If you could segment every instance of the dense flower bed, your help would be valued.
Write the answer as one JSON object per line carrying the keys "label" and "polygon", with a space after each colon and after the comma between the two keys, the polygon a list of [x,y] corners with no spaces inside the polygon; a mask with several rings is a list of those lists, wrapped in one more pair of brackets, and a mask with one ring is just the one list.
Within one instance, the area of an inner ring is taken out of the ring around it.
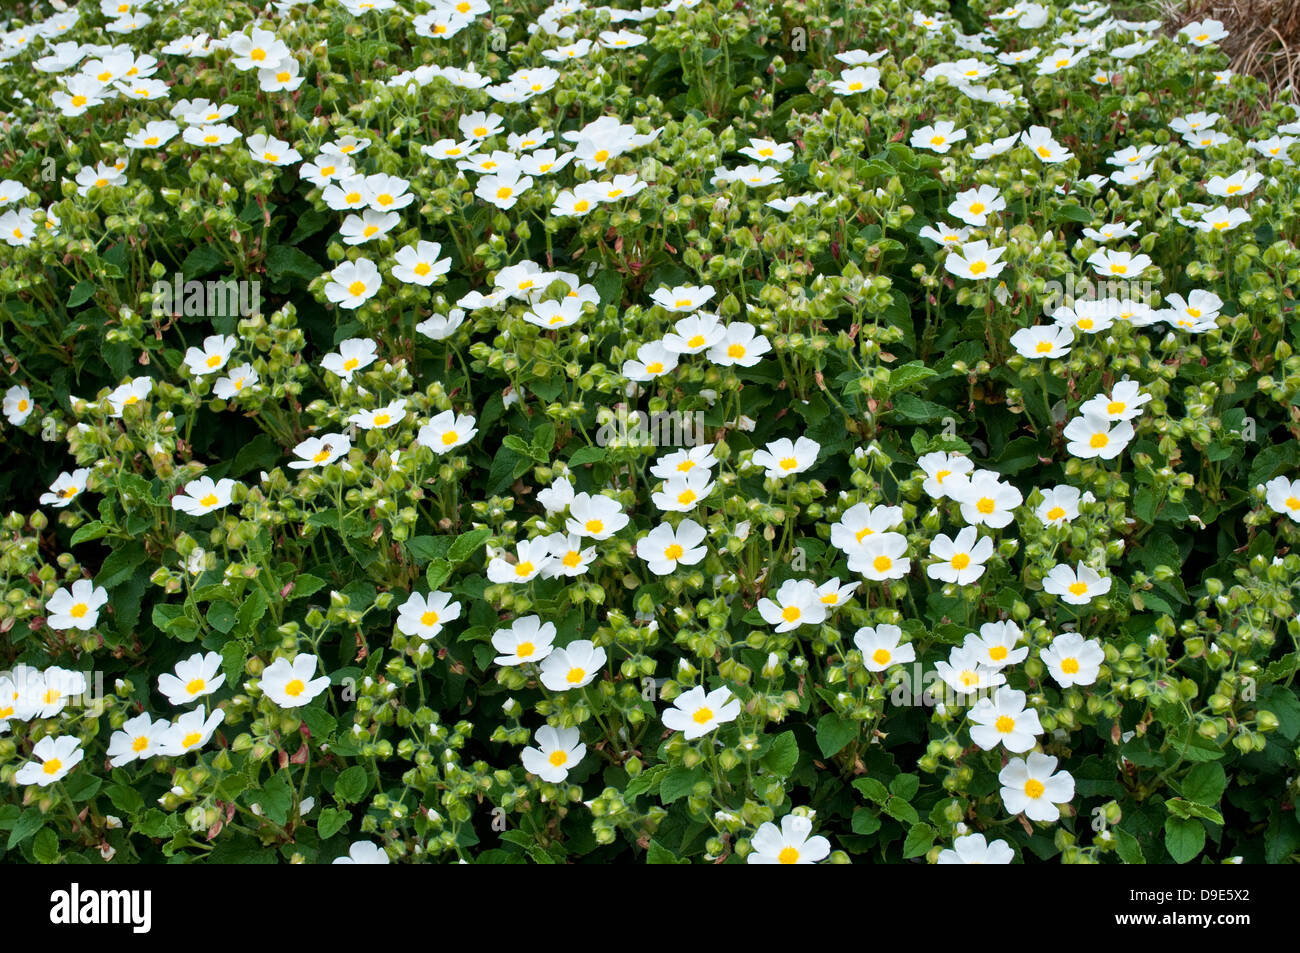
{"label": "dense flower bed", "polygon": [[0,848],[26,861],[397,862],[1283,862],[1300,856],[1296,798],[1300,435],[1298,110],[1224,68],[1221,25],[1197,22],[1176,36],[1103,3],[675,0],[645,8],[443,0],[105,0],[16,11],[0,33],[0,350],[5,392],[0,695]]}

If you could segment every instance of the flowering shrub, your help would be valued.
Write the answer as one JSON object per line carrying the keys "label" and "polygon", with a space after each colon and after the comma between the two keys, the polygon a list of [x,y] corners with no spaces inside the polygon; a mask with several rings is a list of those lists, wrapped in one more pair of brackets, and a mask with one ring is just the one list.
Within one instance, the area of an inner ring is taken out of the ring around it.
{"label": "flowering shrub", "polygon": [[535,862],[1282,862],[1300,856],[1296,817],[1300,404],[1298,111],[1224,68],[1212,21],[1172,35],[1102,4],[676,0],[639,8],[484,0],[109,0],[17,10],[1,34],[0,355],[5,370],[0,713],[0,848],[30,861]]}

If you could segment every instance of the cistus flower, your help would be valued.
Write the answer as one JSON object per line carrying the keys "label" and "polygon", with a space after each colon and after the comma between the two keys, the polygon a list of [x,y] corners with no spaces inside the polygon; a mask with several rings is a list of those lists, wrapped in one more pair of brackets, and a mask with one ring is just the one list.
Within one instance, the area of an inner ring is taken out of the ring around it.
{"label": "cistus flower", "polygon": [[703,687],[697,686],[675,697],[673,707],[665,710],[662,716],[664,726],[674,731],[682,731],[686,741],[694,740],[714,730],[717,726],[736,720],[741,710],[740,701],[734,697],[730,689],[723,687],[707,693]]}
{"label": "cistus flower", "polygon": [[157,685],[159,692],[165,696],[170,704],[177,706],[188,705],[214,692],[225,683],[226,677],[219,671],[223,660],[217,652],[198,652],[176,663],[172,673],[163,673],[158,676]]}
{"label": "cistus flower", "polygon": [[521,759],[525,769],[547,783],[559,783],[565,780],[570,769],[581,761],[586,753],[586,745],[580,741],[580,733],[578,727],[557,728],[546,724],[538,729],[535,737],[536,747],[523,749]]}
{"label": "cistus flower", "polygon": [[1011,814],[1023,813],[1032,821],[1054,822],[1060,818],[1059,805],[1072,801],[1075,791],[1074,778],[1066,771],[1056,771],[1058,759],[1038,752],[1030,752],[1027,757],[1010,759],[999,775],[1001,794],[1005,808]]}
{"label": "cistus flower", "polygon": [[1040,657],[1055,681],[1063,688],[1079,685],[1085,686],[1095,683],[1105,656],[1101,646],[1096,640],[1085,640],[1080,634],[1068,632],[1056,636],[1050,645],[1040,650]]}
{"label": "cistus flower", "polygon": [[47,735],[36,742],[32,750],[33,760],[19,767],[14,776],[15,783],[22,785],[35,785],[45,787],[61,780],[83,760],[85,752],[81,749],[79,738],[71,735]]}
{"label": "cistus flower", "polygon": [[771,822],[764,822],[750,839],[752,851],[745,857],[748,864],[814,864],[826,858],[830,852],[830,843],[824,836],[812,835],[812,820],[804,816],[789,814],[782,818],[780,827]]}
{"label": "cistus flower", "polygon": [[941,851],[936,860],[936,864],[978,864],[983,865],[1012,863],[1015,857],[1015,853],[1005,840],[999,839],[988,842],[982,833],[973,833],[954,838],[952,847]]}
{"label": "cistus flower", "polygon": [[277,659],[262,672],[259,687],[264,695],[281,708],[296,708],[305,705],[327,689],[331,679],[326,675],[314,678],[318,662],[316,655],[298,654],[291,660],[284,658]]}

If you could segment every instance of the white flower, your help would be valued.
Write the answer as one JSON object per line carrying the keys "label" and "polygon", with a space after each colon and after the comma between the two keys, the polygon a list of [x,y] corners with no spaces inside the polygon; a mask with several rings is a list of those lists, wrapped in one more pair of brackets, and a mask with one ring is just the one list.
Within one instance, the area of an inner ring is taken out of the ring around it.
{"label": "white flower", "polygon": [[649,569],[656,575],[667,575],[675,571],[678,565],[695,565],[706,557],[708,550],[703,544],[707,534],[704,528],[691,519],[685,519],[674,529],[669,523],[663,523],[653,529],[636,543],[636,555],[646,562]]}
{"label": "white flower", "polygon": [[344,261],[330,272],[330,281],[324,286],[324,294],[329,301],[346,310],[356,309],[376,294],[383,282],[378,269],[373,262],[365,258],[358,258],[355,262]]}
{"label": "white flower", "polygon": [[859,628],[854,636],[854,644],[861,653],[864,667],[870,672],[881,672],[894,665],[915,662],[915,647],[911,644],[902,642],[903,632],[897,625],[881,624],[874,627],[866,626]]}
{"label": "white flower", "polygon": [[978,530],[973,525],[960,530],[955,540],[941,533],[932,540],[929,553],[941,561],[928,566],[926,572],[929,577],[948,583],[966,585],[979,579],[985,572],[984,564],[993,554],[993,540],[989,537],[978,537]]}
{"label": "white flower", "polygon": [[500,654],[495,659],[496,663],[503,666],[517,666],[529,662],[540,662],[551,654],[556,633],[556,628],[553,622],[542,622],[540,617],[533,615],[515,619],[509,628],[498,629],[491,638],[492,645]]}
{"label": "white flower", "polygon": [[469,415],[458,414],[451,410],[439,413],[419,429],[417,443],[433,450],[435,454],[440,456],[470,441],[477,434],[476,419]]}
{"label": "white flower", "polygon": [[586,746],[580,740],[580,733],[578,727],[556,728],[550,725],[545,725],[538,729],[535,738],[538,747],[524,749],[521,759],[526,771],[537,776],[544,782],[559,783],[566,779],[569,769],[579,763],[586,754]]}
{"label": "white flower", "polygon": [[5,393],[3,400],[3,412],[11,425],[18,426],[23,425],[29,417],[33,409],[33,405],[29,391],[26,387],[19,385],[12,385]]}
{"label": "white flower", "polygon": [[1110,592],[1112,581],[1109,577],[1104,577],[1081,561],[1076,564],[1076,569],[1072,569],[1066,564],[1058,564],[1052,567],[1043,581],[1043,589],[1048,593],[1060,596],[1064,602],[1073,605],[1086,605],[1095,598]]}
{"label": "white flower", "polygon": [[375,361],[377,354],[377,347],[374,341],[366,338],[352,338],[340,342],[338,352],[327,353],[320,362],[322,368],[331,372],[348,382],[352,381],[354,373],[367,367]]}
{"label": "white flower", "polygon": [[1269,481],[1266,485],[1266,504],[1277,513],[1287,516],[1296,522],[1300,522],[1300,480],[1293,481],[1284,476],[1278,476]]}
{"label": "white flower", "polygon": [[399,608],[396,624],[398,630],[404,634],[426,640],[437,637],[447,623],[457,620],[461,614],[461,603],[452,601],[450,593],[435,591],[425,596],[412,592]]}
{"label": "white flower", "polygon": [[95,587],[92,581],[84,579],[75,580],[69,589],[59,589],[50,598],[45,607],[47,625],[56,630],[88,630],[94,627],[98,621],[99,609],[108,602],[108,591],[102,587]]}
{"label": "white flower", "polygon": [[389,857],[382,847],[370,841],[358,841],[351,844],[347,855],[336,857],[331,864],[390,864]]}
{"label": "white flower", "polygon": [[1030,752],[1026,759],[1012,758],[998,775],[1005,809],[1012,814],[1024,813],[1030,820],[1051,822],[1059,819],[1060,813],[1057,805],[1071,801],[1075,792],[1074,778],[1066,771],[1056,772],[1057,759],[1038,752]]}
{"label": "white flower", "polygon": [[765,448],[754,452],[751,459],[754,464],[765,468],[765,476],[770,479],[779,479],[808,470],[816,463],[821,446],[817,441],[802,436],[793,442],[787,438],[781,438],[767,444]]}
{"label": "white flower", "polygon": [[669,312],[693,312],[711,300],[716,291],[710,284],[704,286],[694,286],[660,287],[651,294],[652,301]]}
{"label": "white flower", "polygon": [[621,530],[628,524],[629,518],[617,500],[601,495],[593,496],[584,492],[576,495],[569,506],[569,518],[566,523],[567,531],[573,534],[599,540],[607,539]]}
{"label": "white flower", "polygon": [[979,634],[969,633],[963,641],[962,649],[975,651],[978,663],[997,671],[1021,662],[1028,656],[1028,646],[1017,646],[1023,634],[1015,622],[1007,620],[982,623]]}
{"label": "white flower", "polygon": [[1111,420],[1106,415],[1085,411],[1083,415],[1070,421],[1063,430],[1063,435],[1068,439],[1067,450],[1074,456],[1084,459],[1098,458],[1108,460],[1120,455],[1135,435],[1134,426],[1125,419],[1111,426]]}
{"label": "white flower", "polygon": [[935,668],[943,681],[957,693],[963,695],[971,694],[981,690],[1005,684],[1006,678],[1000,671],[985,664],[978,650],[973,647],[962,646],[953,648],[950,652],[948,660],[935,662]]}
{"label": "white flower", "polygon": [[68,506],[76,496],[85,490],[88,476],[91,471],[87,468],[80,468],[70,473],[61,473],[51,485],[48,491],[40,496],[39,501],[41,505],[51,505],[57,508],[62,508]]}
{"label": "white flower", "polygon": [[775,599],[765,598],[759,600],[757,607],[763,619],[774,626],[777,633],[787,632],[806,624],[817,625],[824,621],[827,615],[827,607],[821,600],[816,584],[809,580],[787,579],[777,591]]}
{"label": "white flower", "polygon": [[730,689],[723,687],[706,694],[704,687],[697,686],[675,697],[673,707],[665,710],[662,716],[664,726],[673,731],[682,731],[685,739],[689,741],[703,736],[718,726],[736,720],[741,710],[740,701],[734,697]]}
{"label": "white flower", "polygon": [[516,545],[516,559],[513,563],[501,556],[491,558],[488,563],[487,574],[490,582],[519,584],[528,582],[538,575],[551,561],[549,541],[545,538],[538,538],[533,540],[521,541]]}
{"label": "white flower", "polygon": [[219,672],[223,658],[216,652],[198,653],[176,663],[172,673],[159,674],[157,682],[158,689],[173,706],[188,705],[220,688],[225,682],[225,675]]}
{"label": "white flower", "polygon": [[202,476],[184,485],[184,493],[172,496],[171,503],[172,509],[194,516],[200,516],[217,509],[223,508],[231,503],[232,493],[237,481],[225,478],[214,482],[210,477]]}
{"label": "white flower", "polygon": [[771,822],[764,822],[752,837],[750,843],[753,849],[746,857],[747,864],[813,864],[826,858],[830,852],[830,843],[824,836],[811,836],[812,822],[809,818],[790,813],[782,819],[780,827]]}
{"label": "white flower", "polygon": [[32,752],[34,759],[21,766],[14,775],[14,782],[20,785],[36,785],[44,787],[60,780],[84,758],[78,737],[71,735],[52,736],[47,735],[36,742]]}
{"label": "white flower", "polygon": [[953,847],[941,851],[936,860],[936,864],[1011,864],[1015,856],[1014,850],[1002,839],[986,842],[985,836],[979,832],[954,838]]}
{"label": "white flower", "polygon": [[439,258],[441,247],[439,243],[421,240],[414,245],[407,245],[397,251],[394,257],[395,264],[391,267],[390,272],[393,278],[404,283],[426,286],[430,285],[438,278],[446,274],[451,265],[451,258]]}
{"label": "white flower", "polygon": [[202,747],[209,740],[216,729],[224,721],[225,713],[222,709],[215,709],[210,716],[200,707],[179,716],[164,733],[160,742],[159,755],[173,757],[180,756]]}
{"label": "white flower", "polygon": [[540,676],[543,686],[552,691],[564,691],[585,686],[595,678],[607,657],[603,648],[596,647],[590,640],[578,640],[563,648],[556,648],[541,664]]}
{"label": "white flower", "polygon": [[163,740],[171,726],[167,721],[161,719],[155,722],[146,711],[128,720],[111,736],[107,751],[109,762],[112,767],[120,767],[137,760],[144,760],[160,754]]}
{"label": "white flower", "polygon": [[1013,520],[1013,510],[1023,502],[1023,495],[1015,486],[1001,482],[998,473],[985,470],[973,472],[969,480],[957,487],[952,496],[960,505],[962,518],[972,525],[986,525],[994,529],[1005,527]]}
{"label": "white flower", "polygon": [[1007,248],[992,248],[985,240],[963,243],[959,250],[950,250],[944,261],[945,270],[957,276],[973,280],[983,280],[995,278],[1003,271],[1007,263],[999,260]]}
{"label": "white flower", "polygon": [[329,675],[313,678],[319,660],[315,655],[299,654],[291,661],[282,657],[277,659],[262,672],[259,684],[262,693],[281,708],[297,708],[306,704],[328,688],[330,681]]}
{"label": "white flower", "polygon": [[301,459],[289,461],[288,466],[294,469],[302,469],[331,464],[351,451],[351,441],[345,434],[331,433],[306,439],[294,447],[293,453]]}
{"label": "white flower", "polygon": [[1037,736],[1044,733],[1037,712],[1025,707],[1026,693],[1003,686],[998,688],[991,700],[987,697],[979,699],[969,713],[969,719],[973,724],[970,730],[971,738],[981,749],[990,750],[1001,743],[1010,752],[1022,753],[1034,747],[1037,742]]}
{"label": "white flower", "polygon": [[1054,679],[1063,689],[1076,685],[1092,685],[1096,680],[1105,655],[1100,643],[1095,640],[1085,640],[1078,633],[1066,632],[1055,637],[1050,645],[1039,652],[1040,657]]}

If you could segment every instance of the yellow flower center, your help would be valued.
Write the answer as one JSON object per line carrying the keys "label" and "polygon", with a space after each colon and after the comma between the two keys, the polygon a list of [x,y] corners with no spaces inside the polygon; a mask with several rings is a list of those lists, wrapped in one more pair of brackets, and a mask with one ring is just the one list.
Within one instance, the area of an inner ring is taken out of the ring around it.
{"label": "yellow flower center", "polygon": [[863,88],[863,83],[859,81],[854,81],[849,84],[848,89],[854,92],[861,91]]}
{"label": "yellow flower center", "polygon": [[689,347],[696,348],[702,347],[707,342],[703,335],[697,334],[688,339],[687,343]]}
{"label": "yellow flower center", "polygon": [[743,345],[736,343],[728,345],[727,352],[728,356],[734,359],[744,358],[746,351]]}
{"label": "yellow flower center", "polygon": [[372,224],[366,226],[363,230],[363,236],[367,238],[373,237],[379,230],[377,225]]}
{"label": "yellow flower center", "polygon": [[88,100],[86,96],[78,94],[73,96],[70,101],[74,107],[80,107],[85,105]]}
{"label": "yellow flower center", "polygon": [[562,750],[555,750],[549,755],[548,760],[551,765],[557,767],[563,767],[567,761],[567,754]]}
{"label": "yellow flower center", "polygon": [[363,294],[366,289],[364,282],[358,280],[349,284],[347,289],[350,296],[357,297]]}
{"label": "yellow flower center", "polygon": [[985,211],[986,207],[982,202],[975,201],[977,202],[972,203],[969,210],[972,215],[977,215],[981,214]]}
{"label": "yellow flower center", "polygon": [[1001,661],[1007,657],[1008,653],[1007,647],[1002,645],[996,645],[989,649],[988,654],[991,660],[996,661]]}
{"label": "yellow flower center", "polygon": [[678,560],[684,555],[684,548],[680,545],[675,543],[668,546],[664,551],[664,557],[669,560]]}
{"label": "yellow flower center", "polygon": [[883,648],[878,648],[871,655],[873,662],[879,665],[885,665],[891,660],[892,656],[890,652]]}
{"label": "yellow flower center", "polygon": [[995,502],[992,498],[986,497],[982,497],[977,501],[976,506],[977,511],[985,515],[993,513],[996,507]]}
{"label": "yellow flower center", "polygon": [[295,678],[286,684],[284,688],[285,694],[295,698],[302,694],[305,689],[305,685],[303,681]]}
{"label": "yellow flower center", "polygon": [[1079,670],[1079,664],[1076,658],[1068,657],[1061,661],[1060,668],[1067,674],[1076,674]]}
{"label": "yellow flower center", "polygon": [[459,436],[457,432],[453,430],[444,432],[441,438],[442,443],[446,446],[450,446],[454,444],[459,440]]}
{"label": "yellow flower center", "polygon": [[191,695],[196,695],[206,689],[206,681],[201,678],[194,678],[189,681],[185,687],[186,692]]}
{"label": "yellow flower center", "polygon": [[602,149],[596,152],[593,156],[594,162],[603,163],[607,161],[609,157],[609,153],[608,150]]}
{"label": "yellow flower center", "polygon": [[524,659],[532,656],[535,650],[535,644],[531,642],[523,642],[518,645],[516,649],[516,654],[518,658]]}
{"label": "yellow flower center", "polygon": [[961,570],[966,568],[971,564],[971,559],[969,555],[965,553],[959,553],[952,556],[951,563],[954,569]]}
{"label": "yellow flower center", "polygon": [[796,606],[787,606],[782,611],[782,619],[787,622],[793,622],[799,620],[802,614],[800,609]]}
{"label": "yellow flower center", "polygon": [[977,685],[979,681],[978,673],[972,670],[963,670],[960,676],[960,681],[964,687],[971,687]]}
{"label": "yellow flower center", "polygon": [[692,719],[698,724],[704,725],[713,719],[714,715],[713,711],[706,707],[701,707],[694,712]]}
{"label": "yellow flower center", "polygon": [[575,568],[581,563],[581,554],[575,550],[571,550],[562,557],[561,562],[568,568]]}
{"label": "yellow flower center", "polygon": [[421,614],[420,619],[421,624],[427,627],[435,625],[439,622],[439,616],[437,612],[432,610],[428,610]]}
{"label": "yellow flower center", "polygon": [[1035,800],[1041,797],[1045,791],[1045,787],[1042,782],[1032,778],[1025,782],[1024,789],[1024,793],[1030,798]]}
{"label": "yellow flower center", "polygon": [[72,607],[69,613],[72,617],[80,619],[86,616],[88,612],[88,606],[84,603],[78,603]]}
{"label": "yellow flower center", "polygon": [[695,493],[693,490],[687,489],[678,495],[677,500],[679,504],[685,505],[693,502],[697,498]]}
{"label": "yellow flower center", "polygon": [[1080,318],[1077,322],[1077,326],[1085,331],[1093,328],[1095,324],[1094,320],[1090,318]]}
{"label": "yellow flower center", "polygon": [[987,265],[982,259],[974,262],[970,263],[969,268],[970,272],[976,275],[983,274],[987,269]]}
{"label": "yellow flower center", "polygon": [[579,667],[574,667],[569,669],[566,675],[566,681],[570,684],[577,684],[583,680],[586,676],[585,670]]}
{"label": "yellow flower center", "polygon": [[532,562],[526,560],[517,564],[515,570],[517,576],[523,578],[533,573],[535,567]]}
{"label": "yellow flower center", "polygon": [[930,140],[930,144],[937,147],[943,145],[945,141],[945,137],[938,135],[934,135]]}
{"label": "yellow flower center", "polygon": [[1015,720],[1011,717],[1007,715],[1000,715],[995,722],[995,727],[998,732],[1002,734],[1007,734],[1012,732],[1015,728]]}
{"label": "yellow flower center", "polygon": [[1127,266],[1122,264],[1115,263],[1110,266],[1111,273],[1116,274],[1126,274],[1127,270]]}
{"label": "yellow flower center", "polygon": [[48,775],[52,776],[58,773],[62,768],[62,763],[60,759],[56,758],[52,758],[44,762],[43,767],[43,772]]}
{"label": "yellow flower center", "polygon": [[892,559],[885,555],[878,555],[873,561],[873,568],[878,572],[884,572],[888,570],[892,567]]}
{"label": "yellow flower center", "polygon": [[586,200],[579,200],[574,203],[574,210],[580,212],[586,212],[590,207],[590,203]]}
{"label": "yellow flower center", "polygon": [[1075,596],[1082,596],[1088,591],[1088,587],[1086,583],[1077,581],[1068,586],[1068,591]]}
{"label": "yellow flower center", "polygon": [[360,193],[355,191],[345,194],[345,202],[349,204],[355,204],[360,203],[362,198]]}
{"label": "yellow flower center", "polygon": [[798,466],[798,462],[796,458],[792,457],[787,457],[779,461],[780,467],[785,470],[792,470]]}
{"label": "yellow flower center", "polygon": [[1242,190],[1242,186],[1234,184],[1227,186],[1226,191],[1229,194],[1236,194]]}
{"label": "yellow flower center", "polygon": [[1044,354],[1052,351],[1054,346],[1052,342],[1044,340],[1038,342],[1035,348],[1036,353]]}
{"label": "yellow flower center", "polygon": [[1105,448],[1109,442],[1109,437],[1104,433],[1095,433],[1090,437],[1089,442],[1090,446],[1095,449]]}
{"label": "yellow flower center", "polygon": [[320,463],[329,458],[331,451],[328,449],[322,449],[313,455],[312,460],[316,463]]}
{"label": "yellow flower center", "polygon": [[647,372],[653,374],[658,374],[663,372],[664,366],[661,362],[655,361],[645,365],[645,367]]}
{"label": "yellow flower center", "polygon": [[255,48],[250,53],[250,59],[257,62],[263,62],[266,58],[266,51],[260,48]]}
{"label": "yellow flower center", "polygon": [[201,738],[201,733],[197,732],[189,732],[182,738],[182,747],[186,749],[193,747],[198,744]]}
{"label": "yellow flower center", "polygon": [[218,503],[218,497],[213,493],[208,493],[199,500],[200,505],[206,507],[215,507]]}
{"label": "yellow flower center", "polygon": [[137,753],[141,752],[147,748],[149,743],[149,738],[145,736],[141,736],[134,739],[131,746],[133,751]]}
{"label": "yellow flower center", "polygon": [[1054,521],[1062,519],[1067,514],[1064,508],[1059,506],[1055,506],[1048,510],[1046,516],[1049,521]]}

